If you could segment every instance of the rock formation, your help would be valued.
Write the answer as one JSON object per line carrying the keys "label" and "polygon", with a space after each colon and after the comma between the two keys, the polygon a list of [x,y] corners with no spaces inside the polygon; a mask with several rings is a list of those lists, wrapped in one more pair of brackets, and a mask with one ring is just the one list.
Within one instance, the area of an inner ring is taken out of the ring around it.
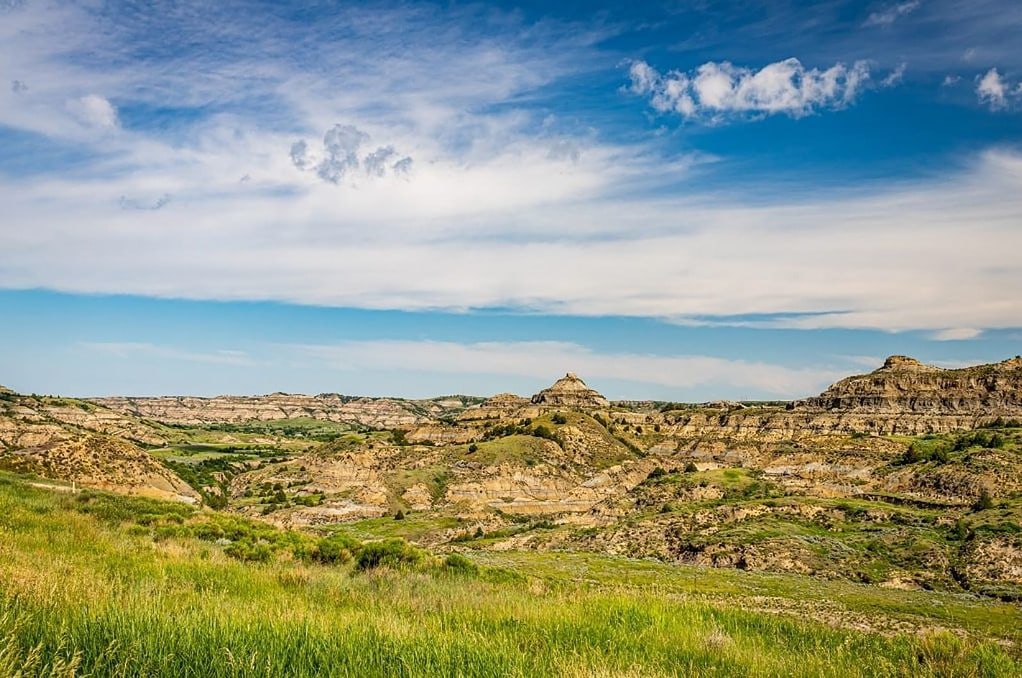
{"label": "rock formation", "polygon": [[531,402],[545,407],[584,410],[602,409],[609,407],[609,401],[598,392],[589,388],[575,373],[567,373],[564,377],[558,380],[550,387],[541,391],[532,397]]}
{"label": "rock formation", "polygon": [[[182,455],[167,467],[142,447],[167,446],[159,455],[220,443],[224,450],[211,463],[231,453],[239,455],[220,486],[227,509],[293,527],[352,522],[413,511],[414,539],[430,544],[475,544],[475,548],[582,549],[714,566],[814,573],[901,586],[959,587],[1022,599],[1022,543],[1014,528],[987,532],[971,527],[995,519],[1014,526],[1022,509],[1022,393],[1022,358],[961,369],[940,369],[903,356],[891,356],[877,371],[841,380],[816,397],[788,404],[717,401],[695,404],[625,401],[612,403],[571,373],[529,399],[503,392],[485,400],[461,396],[419,400],[277,393],[260,397],[75,399],[27,396],[0,391],[0,467],[126,492],[196,499],[172,469],[189,462],[198,472],[206,455]],[[337,435],[324,445],[307,435],[307,427],[221,426],[243,422],[318,418],[357,426],[325,427]],[[974,509],[983,495],[999,503],[996,512]],[[915,544],[927,544],[925,557],[916,553]],[[387,531],[404,525],[382,520]]]}
{"label": "rock formation", "polygon": [[507,418],[515,416],[520,411],[529,405],[529,400],[520,396],[509,393],[503,393],[492,396],[482,403],[476,406],[467,409],[457,417],[462,421],[470,421]]}
{"label": "rock formation", "polygon": [[817,411],[899,415],[916,414],[997,416],[1022,415],[1022,358],[1016,357],[999,363],[955,369],[944,369],[924,364],[905,356],[890,356],[882,367],[869,374],[849,377],[838,382],[817,397],[795,402],[792,409]]}
{"label": "rock formation", "polygon": [[191,397],[127,397],[99,398],[91,401],[116,411],[171,424],[194,425],[303,418],[319,419],[383,429],[408,428],[433,422],[443,417],[454,415],[479,400],[467,398],[448,398],[428,400],[406,400],[395,398],[352,397],[335,394],[322,394],[315,396],[275,393],[270,395],[246,397],[240,396],[219,396],[211,398]]}

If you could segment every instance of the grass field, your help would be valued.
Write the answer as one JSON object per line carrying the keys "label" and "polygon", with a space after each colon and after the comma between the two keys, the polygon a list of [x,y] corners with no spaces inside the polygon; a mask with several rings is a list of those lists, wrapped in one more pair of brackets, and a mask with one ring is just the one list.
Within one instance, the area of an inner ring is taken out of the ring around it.
{"label": "grass field", "polygon": [[778,576],[687,568],[587,554],[474,554],[480,568],[444,566],[445,560],[422,553],[380,568],[364,558],[371,548],[348,544],[356,556],[321,565],[326,549],[313,538],[177,505],[98,494],[74,495],[32,487],[17,477],[0,475],[0,676],[124,675],[175,676],[327,675],[334,676],[607,676],[616,675],[1008,676],[1022,673],[1019,649],[1020,608],[961,596],[896,591]]}

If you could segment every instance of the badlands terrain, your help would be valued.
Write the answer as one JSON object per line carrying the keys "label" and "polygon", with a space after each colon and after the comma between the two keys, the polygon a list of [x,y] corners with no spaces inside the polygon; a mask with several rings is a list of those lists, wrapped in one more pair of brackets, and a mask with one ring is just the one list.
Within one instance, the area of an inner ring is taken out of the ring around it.
{"label": "badlands terrain", "polygon": [[435,550],[506,551],[580,551],[654,559],[665,562],[848,578],[885,587],[966,590],[1009,599],[1022,598],[1022,544],[1018,530],[1022,493],[1022,358],[961,369],[942,369],[894,355],[875,371],[841,380],[818,396],[787,403],[712,403],[611,402],[571,373],[529,398],[505,393],[486,398],[454,396],[423,400],[277,393],[259,397],[189,397],[73,399],[0,393],[0,465],[9,470],[101,489],[190,502],[298,530],[347,533],[361,538],[400,537]]}
{"label": "badlands terrain", "polygon": [[[514,624],[544,608],[553,615],[590,595],[626,597],[584,603],[609,606],[605,624],[641,599],[643,613],[681,599],[693,615],[753,615],[702,626],[688,661],[709,673],[781,675],[806,669],[807,656],[794,652],[771,659],[761,637],[741,639],[750,627],[785,636],[836,630],[821,671],[868,675],[1009,675],[1017,669],[1022,592],[1022,359],[948,370],[894,355],[874,371],[841,380],[819,395],[790,402],[613,402],[570,372],[534,395],[448,396],[422,400],[353,397],[339,394],[78,399],[0,391],[0,470],[10,566],[0,568],[8,600],[42,600],[8,607],[0,656],[29,662],[32,643],[82,669],[176,674],[147,649],[150,635],[168,633],[181,652],[220,652],[216,643],[200,651],[159,624],[112,654],[88,647],[128,642],[120,622],[126,590],[99,587],[112,618],[52,601],[55,591],[93,586],[97,569],[141,596],[156,595],[167,616],[195,591],[220,591],[225,609],[250,609],[261,586],[301,591],[297,607],[321,622],[312,591],[327,592],[336,563],[353,563],[344,594],[380,605],[380,588],[365,592],[356,573],[385,565],[389,605],[414,608],[379,633],[393,641],[410,618],[443,626],[450,595],[462,601],[467,632],[497,643],[491,624]],[[530,658],[514,653],[528,633],[517,627],[483,664],[466,668],[455,635],[447,645],[422,640],[434,671],[492,676],[492,668],[526,661],[514,673],[598,675],[671,673],[670,645],[637,647],[635,656],[606,655],[607,666],[572,664],[574,639]],[[388,675],[413,650],[391,648],[366,664],[348,666],[308,657],[308,676],[329,665],[340,675]],[[848,638],[883,644],[872,650],[894,663],[857,666]],[[148,580],[117,568],[155,568],[131,560],[149,552],[161,568],[156,589],[134,590]],[[664,609],[645,622],[665,634],[680,612]],[[49,630],[81,624],[67,653]],[[212,574],[224,559],[243,562],[248,569]],[[493,622],[470,615],[475,605],[492,605]],[[265,632],[276,638],[295,631],[282,620]],[[209,624],[235,624],[231,617],[194,622],[204,635]],[[113,625],[99,641],[90,636],[97,624]],[[776,630],[774,617],[806,625]],[[240,645],[264,642],[238,630]],[[51,664],[38,663],[26,675],[44,675]],[[465,575],[475,583],[450,584],[449,577]],[[191,594],[175,593],[179,579]]]}

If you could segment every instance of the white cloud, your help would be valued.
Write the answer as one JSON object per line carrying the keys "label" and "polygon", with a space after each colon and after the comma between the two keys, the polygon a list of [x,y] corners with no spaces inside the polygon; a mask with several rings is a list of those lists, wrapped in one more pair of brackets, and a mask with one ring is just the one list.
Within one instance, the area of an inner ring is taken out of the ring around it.
{"label": "white cloud", "polygon": [[921,4],[920,0],[909,0],[888,7],[884,9],[870,14],[864,23],[865,26],[889,26],[902,17],[918,9]]}
{"label": "white cloud", "polygon": [[67,102],[67,108],[82,124],[88,127],[104,129],[112,129],[119,126],[117,111],[111,102],[105,98],[94,94],[90,94]]}
{"label": "white cloud", "polygon": [[881,81],[881,87],[892,87],[898,84],[903,80],[907,66],[906,62],[902,62]]}
{"label": "white cloud", "polygon": [[114,356],[120,358],[129,358],[135,356],[142,356],[148,358],[210,364],[220,364],[246,367],[255,366],[260,364],[251,358],[247,352],[230,349],[217,350],[206,352],[199,352],[180,349],[175,347],[141,342],[80,342],[78,345],[85,349]]}
{"label": "white cloud", "polygon": [[577,372],[598,390],[600,379],[642,383],[675,388],[687,388],[714,385],[727,387],[730,392],[769,393],[781,397],[794,397],[814,394],[844,374],[830,369],[796,369],[768,363],[692,355],[646,355],[626,353],[601,353],[576,343],[535,341],[463,343],[434,341],[376,340],[372,341],[351,341],[328,345],[303,345],[288,347],[314,358],[328,368],[342,370],[378,370],[417,371],[453,374],[490,374],[551,380],[567,371]]}
{"label": "white cloud", "polygon": [[849,67],[839,63],[825,70],[805,68],[798,59],[790,58],[763,67],[757,71],[733,65],[729,62],[707,62],[691,72],[671,71],[663,75],[644,61],[633,62],[630,67],[630,92],[649,97],[650,105],[660,113],[673,112],[688,118],[719,120],[724,116],[785,114],[794,117],[801,117],[822,109],[837,109],[852,103],[870,78],[868,63],[859,60]]}
{"label": "white cloud", "polygon": [[171,195],[164,194],[151,200],[142,200],[125,196],[119,197],[119,203],[123,209],[136,210],[156,210],[161,209],[167,205],[171,199]]}
{"label": "white cloud", "polygon": [[[364,308],[437,309],[509,307],[542,312],[677,318],[753,314],[804,313],[771,321],[770,325],[800,328],[853,327],[895,330],[1022,326],[1022,301],[1017,293],[1022,275],[1017,253],[1022,250],[1022,156],[1004,152],[987,154],[971,168],[942,180],[908,184],[870,193],[745,204],[733,194],[704,198],[628,198],[618,188],[646,171],[591,148],[569,172],[561,173],[541,145],[483,165],[467,167],[442,163],[421,166],[414,182],[369,182],[338,201],[333,186],[312,183],[298,192],[262,191],[219,164],[195,166],[194,182],[213,181],[213,191],[200,193],[195,185],[182,187],[191,199],[176,199],[158,211],[124,211],[116,203],[120,195],[140,195],[165,181],[141,173],[119,180],[53,181],[0,185],[5,228],[0,229],[0,286],[211,299],[261,299]],[[229,186],[215,182],[219,176],[232,177]]]}
{"label": "white cloud", "polygon": [[949,87],[955,85],[961,80],[961,76],[949,74],[945,76],[942,82],[942,87]]}
{"label": "white cloud", "polygon": [[[706,158],[664,158],[658,142],[617,144],[527,111],[517,104],[563,75],[592,67],[591,37],[542,25],[524,27],[496,12],[500,31],[472,31],[470,21],[438,21],[433,8],[404,6],[394,11],[338,10],[336,22],[301,28],[328,36],[349,30],[353,38],[309,51],[317,35],[297,36],[287,23],[217,22],[193,15],[222,4],[183,5],[168,41],[188,35],[211,49],[168,50],[166,63],[135,59],[124,22],[99,22],[71,3],[57,6],[30,4],[0,24],[5,69],[14,75],[32,74],[27,92],[0,88],[0,124],[66,143],[94,144],[101,153],[84,169],[12,178],[0,184],[0,287],[214,299],[269,299],[310,304],[407,309],[501,307],[551,312],[684,318],[739,314],[816,313],[776,321],[786,326],[928,329],[1022,325],[1022,302],[1018,301],[1022,163],[1018,154],[991,152],[946,178],[876,188],[849,186],[810,196],[784,193],[756,201],[743,199],[745,187],[766,195],[772,186],[731,186],[695,198],[676,189]],[[707,120],[729,115],[802,114],[847,105],[867,84],[866,66],[807,69],[792,59],[755,72],[716,62],[690,73],[660,74],[642,61],[632,65],[632,86],[664,109]],[[65,103],[96,95],[137,104],[206,107],[219,110],[169,138],[134,127],[100,135],[71,115]],[[314,142],[341,120],[355,129],[357,173],[342,139],[327,149]],[[360,180],[382,168],[401,174],[409,165],[396,157],[415,158],[414,181]],[[342,195],[316,174],[327,157],[326,175],[360,185]],[[150,40],[157,27],[142,25],[137,32]],[[69,59],[68,54],[94,54],[90,60]]]}
{"label": "white cloud", "polygon": [[1022,83],[1013,84],[1000,74],[997,68],[992,68],[978,79],[976,93],[980,102],[988,105],[992,111],[1007,108],[1016,99],[1022,95]]}
{"label": "white cloud", "polygon": [[937,341],[956,341],[969,340],[977,338],[983,334],[982,329],[961,327],[963,328],[952,328],[944,329],[933,332],[930,336],[931,339]]}
{"label": "white cloud", "polygon": [[1006,103],[1006,98],[1008,87],[996,68],[991,68],[979,81],[976,90],[978,96],[981,102],[989,104],[991,108],[1002,108]]}
{"label": "white cloud", "polygon": [[356,177],[373,179],[391,175],[405,176],[411,171],[413,160],[410,156],[401,157],[392,145],[382,146],[368,152],[363,151],[363,146],[371,140],[371,136],[353,125],[336,124],[328,130],[324,136],[321,150],[313,151],[304,139],[294,142],[290,148],[290,160],[296,168],[303,171],[313,171],[323,180],[336,185],[353,181]]}

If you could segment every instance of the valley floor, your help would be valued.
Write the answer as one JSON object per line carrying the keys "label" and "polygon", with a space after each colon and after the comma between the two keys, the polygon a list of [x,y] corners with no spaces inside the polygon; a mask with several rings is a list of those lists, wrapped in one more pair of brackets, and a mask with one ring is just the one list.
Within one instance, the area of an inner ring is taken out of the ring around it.
{"label": "valley floor", "polygon": [[362,544],[347,536],[316,538],[185,505],[92,492],[70,493],[31,485],[31,479],[4,474],[0,478],[0,676],[140,675],[175,676],[329,675],[334,676],[619,676],[715,675],[790,676],[1009,676],[1022,674],[1022,610],[1016,605],[960,594],[892,590],[807,577],[693,567],[575,552],[478,552],[441,558],[398,542]]}

